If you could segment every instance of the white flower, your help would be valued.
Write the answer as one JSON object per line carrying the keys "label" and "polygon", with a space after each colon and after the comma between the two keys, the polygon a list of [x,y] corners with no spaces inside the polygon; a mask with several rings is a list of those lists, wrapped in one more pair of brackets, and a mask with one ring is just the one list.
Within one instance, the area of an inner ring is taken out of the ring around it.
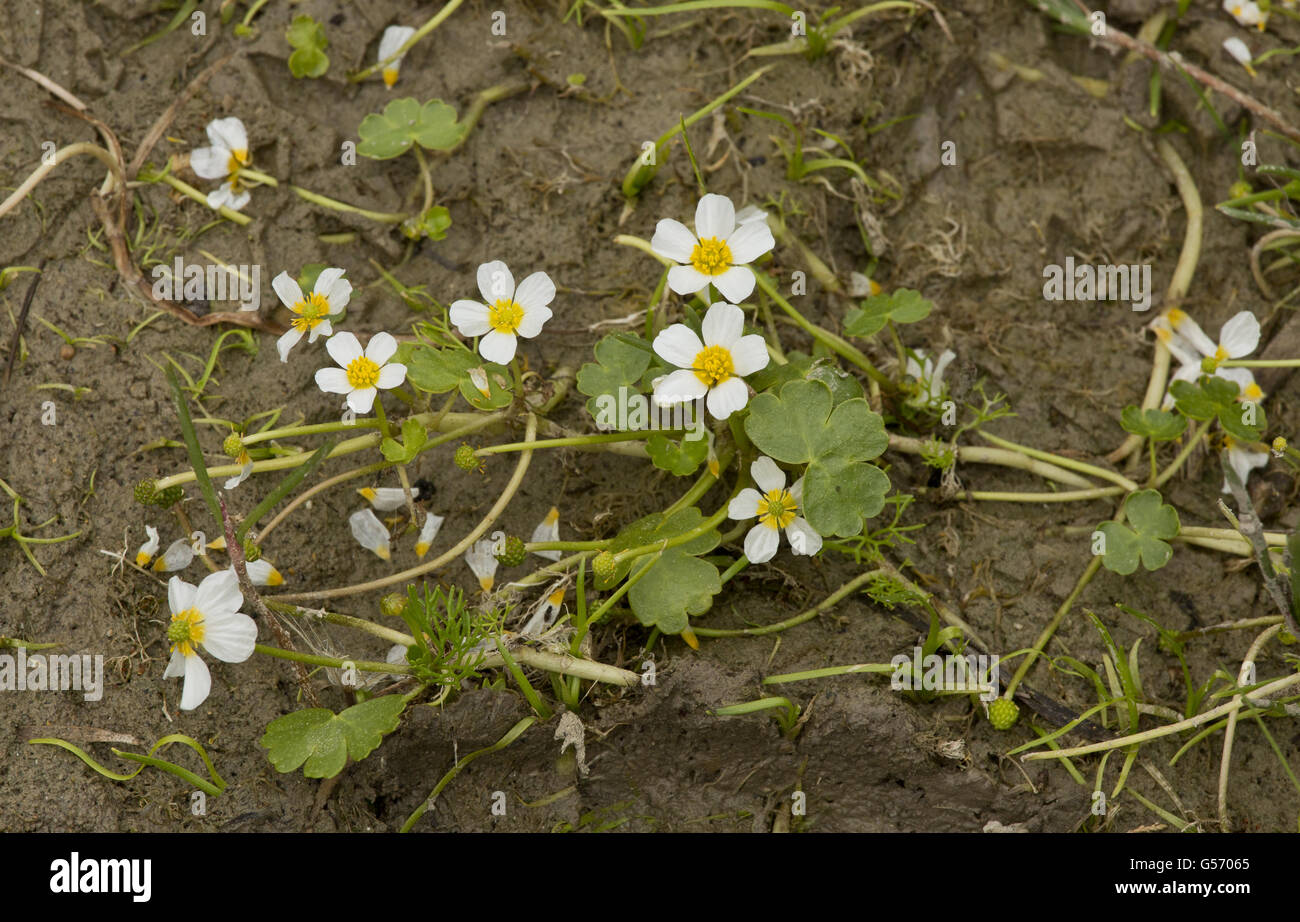
{"label": "white flower", "polygon": [[1262,31],[1266,26],[1268,15],[1261,10],[1257,2],[1238,0],[1223,0],[1223,9],[1232,15],[1239,24],[1245,26],[1255,26]]}
{"label": "white flower", "polygon": [[[538,524],[532,534],[530,541],[534,543],[559,542],[559,528],[558,524],[559,512],[558,507],[553,506],[542,522]],[[539,556],[554,561],[559,561],[563,555],[560,550],[538,550],[532,552]]]}
{"label": "white flower", "polygon": [[389,532],[370,508],[365,508],[352,514],[349,519],[350,528],[355,539],[366,549],[371,551],[385,561],[391,559]]}
{"label": "white flower", "polygon": [[937,362],[922,350],[914,350],[916,358],[908,356],[905,368],[906,374],[912,377],[921,384],[922,389],[916,396],[907,401],[909,405],[923,407],[936,407],[943,396],[943,376],[947,367],[956,357],[952,350],[945,349],[939,356]]}
{"label": "white flower", "polygon": [[243,662],[251,656],[256,642],[257,627],[253,620],[239,611],[243,601],[236,575],[230,570],[223,570],[209,575],[196,587],[174,576],[168,584],[168,599],[172,616],[167,635],[172,644],[171,657],[163,678],[184,677],[181,710],[193,710],[208,697],[211,683],[208,667],[196,651],[199,645],[218,660],[233,663]]}
{"label": "white flower", "polygon": [[751,204],[743,207],[737,212],[735,217],[737,225],[741,225],[753,222],[760,221],[766,222],[768,218],[768,213],[756,205]]}
{"label": "white flower", "polygon": [[225,206],[237,211],[249,202],[251,197],[238,181],[238,169],[251,163],[246,128],[238,117],[228,117],[211,121],[206,130],[211,146],[192,150],[190,158],[190,165],[195,174],[205,179],[232,177],[207,196],[207,205],[215,210]]}
{"label": "white flower", "polygon": [[754,564],[766,562],[774,557],[779,545],[779,531],[784,528],[794,554],[812,556],[822,548],[822,537],[799,515],[802,493],[802,477],[786,490],[786,474],[768,457],[760,456],[751,465],[751,474],[762,493],[752,488],[744,488],[730,503],[727,511],[730,518],[740,520],[758,517],[758,523],[749,530],[744,543],[745,556]]}
{"label": "white flower", "polygon": [[552,586],[551,591],[536,604],[529,616],[518,632],[521,636],[530,637],[539,637],[550,629],[561,609],[566,593],[564,582],[560,581]]}
{"label": "white flower", "polygon": [[726,419],[730,414],[743,408],[748,400],[748,388],[743,378],[766,367],[770,361],[765,340],[758,334],[743,335],[744,313],[737,305],[716,301],[707,311],[702,323],[703,341],[684,323],[673,324],[658,334],[653,343],[654,352],[679,369],[657,381],[654,387],[654,401],[661,405],[692,401],[704,396],[710,414],[718,419]]}
{"label": "white flower", "polygon": [[1252,65],[1253,57],[1248,46],[1239,38],[1234,36],[1227,39],[1223,42],[1223,48],[1253,76],[1255,72]]}
{"label": "white flower", "polygon": [[136,559],[136,566],[142,568],[147,565],[156,553],[160,544],[159,533],[155,527],[146,525],[147,541],[138,548]]}
{"label": "white flower", "polygon": [[282,574],[268,561],[264,557],[257,560],[245,563],[246,573],[251,583],[256,586],[267,586],[274,587],[283,584],[284,580]]}
{"label": "white flower", "polygon": [[215,211],[219,211],[223,206],[234,211],[240,211],[251,199],[251,195],[236,178],[232,177],[207,194],[206,201],[208,207]]}
{"label": "white flower", "polygon": [[453,302],[449,311],[449,319],[465,337],[481,337],[478,350],[485,359],[504,365],[514,358],[517,347],[517,337],[533,338],[539,335],[545,322],[551,318],[552,312],[548,306],[555,296],[555,284],[545,272],[534,272],[516,287],[512,274],[504,262],[497,260],[480,265],[477,271],[477,284],[485,303],[464,299]]}
{"label": "white flower", "polygon": [[421,558],[426,555],[437,535],[446,517],[429,514],[426,517],[417,539],[416,548],[417,557]]}
{"label": "white flower", "polygon": [[398,386],[406,379],[406,365],[387,362],[397,351],[397,343],[393,336],[385,332],[376,333],[363,351],[357,338],[350,331],[332,335],[326,342],[326,350],[341,368],[320,368],[315,375],[316,384],[326,393],[346,394],[347,405],[356,413],[363,414],[371,412],[378,389],[390,389]]}
{"label": "white flower", "polygon": [[[412,27],[393,25],[386,28],[380,41],[378,52],[378,62],[382,62],[395,53],[415,34],[416,30]],[[382,69],[382,76],[387,88],[391,89],[398,79],[399,71],[403,57],[398,57]]]}
{"label": "white flower", "polygon": [[297,315],[292,319],[290,329],[278,339],[277,348],[281,361],[286,362],[290,350],[307,333],[311,344],[322,334],[328,336],[333,333],[331,322],[327,318],[338,313],[348,304],[352,290],[350,282],[342,278],[345,269],[332,267],[321,270],[317,278],[310,296],[304,295],[298,283],[283,271],[273,279],[272,286],[284,305]]}
{"label": "white flower", "polygon": [[[1228,464],[1235,473],[1244,487],[1252,470],[1265,467],[1269,464],[1269,452],[1254,452],[1243,448],[1239,442],[1231,436],[1225,434],[1224,441]],[[1231,492],[1226,474],[1225,474],[1222,492],[1226,493]]]}
{"label": "white flower", "polygon": [[[358,489],[357,492],[371,504],[378,511],[391,511],[401,508],[405,503],[405,491],[401,488],[367,488]],[[411,487],[411,494],[413,498],[419,497],[419,487]]]}
{"label": "white flower", "polygon": [[186,568],[193,560],[195,553],[192,545],[189,539],[178,539],[171,544],[162,555],[154,563],[152,569],[156,572],[172,572]]}
{"label": "white flower", "polygon": [[495,542],[490,539],[481,539],[467,550],[464,557],[466,563],[477,578],[483,592],[490,592],[493,587],[495,579],[495,573],[499,564],[494,554]]}
{"label": "white flower", "polygon": [[712,284],[727,302],[737,303],[749,297],[755,285],[755,277],[748,264],[775,247],[775,241],[767,223],[751,213],[743,223],[738,223],[733,203],[727,196],[706,193],[697,204],[694,235],[683,223],[670,219],[660,219],[650,243],[654,252],[679,264],[668,271],[668,285],[676,294],[687,295],[700,292]]}
{"label": "white flower", "polygon": [[[1217,344],[1208,337],[1194,320],[1184,312],[1176,308],[1153,320],[1150,326],[1156,336],[1180,363],[1179,369],[1171,376],[1170,383],[1180,380],[1195,382],[1203,375],[1202,358],[1207,357],[1219,362],[1229,359],[1238,359],[1251,354],[1259,344],[1260,330],[1258,321],[1250,311],[1241,311],[1222,326],[1220,333],[1220,340]],[[1253,375],[1240,375],[1245,369],[1216,368],[1214,374],[1237,382],[1245,399],[1261,399],[1263,394],[1254,383]],[[1172,398],[1168,393],[1163,404],[1167,408],[1173,404]]]}

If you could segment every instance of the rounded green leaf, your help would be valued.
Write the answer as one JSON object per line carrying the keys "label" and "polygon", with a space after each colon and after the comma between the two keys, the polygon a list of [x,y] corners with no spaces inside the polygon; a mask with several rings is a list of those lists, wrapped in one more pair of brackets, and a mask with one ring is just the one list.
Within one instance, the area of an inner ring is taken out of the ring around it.
{"label": "rounded green leaf", "polygon": [[657,560],[649,564],[650,570],[632,586],[628,593],[629,603],[638,620],[644,625],[658,628],[663,634],[677,634],[689,627],[689,616],[702,614],[711,607],[713,598],[721,591],[722,586],[717,568],[712,564],[683,552],[680,546],[666,550]]}
{"label": "rounded green leaf", "polygon": [[430,150],[447,150],[459,143],[465,132],[465,125],[458,122],[455,109],[439,100],[431,100],[422,105],[411,97],[391,101],[381,113],[371,113],[362,120],[358,130],[361,140],[357,147],[357,153],[373,159],[389,159],[404,153],[414,142]]}
{"label": "rounded green leaf", "polygon": [[350,757],[356,761],[362,760],[381,744],[383,736],[396,729],[406,701],[401,695],[385,695],[353,706],[336,715],[327,709],[316,708],[297,711],[271,721],[260,743],[267,750],[269,759],[279,772],[288,773],[303,765],[304,776],[311,778],[326,778],[338,775]]}

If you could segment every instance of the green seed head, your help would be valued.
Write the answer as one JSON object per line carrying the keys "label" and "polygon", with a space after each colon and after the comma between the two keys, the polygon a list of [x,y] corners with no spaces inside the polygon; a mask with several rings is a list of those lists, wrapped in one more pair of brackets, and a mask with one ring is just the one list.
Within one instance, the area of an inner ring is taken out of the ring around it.
{"label": "green seed head", "polygon": [[139,482],[134,488],[134,497],[137,502],[146,505],[152,504],[157,494],[156,482],[152,479],[147,479]]}
{"label": "green seed head", "polygon": [[183,488],[179,485],[173,485],[156,493],[153,502],[156,505],[163,508],[168,508],[174,505],[182,499],[183,495]]}
{"label": "green seed head", "polygon": [[231,432],[223,441],[222,448],[225,454],[232,458],[239,458],[244,452],[244,445],[242,439],[239,434],[235,432]]}
{"label": "green seed head", "polygon": [[380,603],[381,613],[390,617],[401,617],[407,608],[409,600],[407,596],[399,593],[389,593],[382,598]]}
{"label": "green seed head", "polygon": [[618,564],[613,554],[608,551],[603,551],[593,559],[592,566],[593,572],[600,581],[607,582],[614,578]]}
{"label": "green seed head", "polygon": [[988,705],[988,715],[990,722],[996,729],[1004,731],[1013,727],[1018,720],[1019,709],[1015,702],[1006,698],[1000,697]]}
{"label": "green seed head", "polygon": [[456,450],[454,457],[455,464],[462,469],[466,471],[471,471],[478,467],[480,463],[472,447],[467,443],[462,443]]}
{"label": "green seed head", "polygon": [[260,547],[247,538],[245,538],[242,545],[246,562],[255,562],[261,558],[262,554]]}
{"label": "green seed head", "polygon": [[494,555],[501,565],[508,567],[518,566],[524,562],[527,554],[524,542],[518,536],[508,536],[501,551]]}

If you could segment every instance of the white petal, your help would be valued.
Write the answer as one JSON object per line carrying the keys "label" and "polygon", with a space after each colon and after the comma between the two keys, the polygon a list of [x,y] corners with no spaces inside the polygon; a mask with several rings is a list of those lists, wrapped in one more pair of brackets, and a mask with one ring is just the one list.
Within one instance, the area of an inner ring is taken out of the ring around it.
{"label": "white petal", "polygon": [[533,338],[540,334],[543,326],[553,315],[551,309],[545,306],[538,306],[530,308],[524,307],[524,312],[516,331],[518,335],[527,338]]}
{"label": "white petal", "polygon": [[169,607],[172,614],[179,614],[193,608],[196,591],[196,587],[184,581],[178,576],[174,576],[169,579],[168,588]]}
{"label": "white petal", "polygon": [[[372,507],[380,511],[394,511],[405,505],[405,492],[402,488],[383,487],[379,488],[364,488],[356,491],[370,503]],[[412,498],[417,498],[419,493],[419,487],[411,487]]]}
{"label": "white petal", "polygon": [[698,243],[695,237],[681,222],[670,219],[662,219],[658,223],[651,241],[651,248],[655,253],[680,264],[688,264]]}
{"label": "white petal", "polygon": [[396,339],[389,333],[381,331],[374,334],[369,341],[365,349],[365,356],[377,365],[381,366],[391,358],[397,350],[398,345]]}
{"label": "white petal", "polygon": [[317,370],[315,374],[315,382],[322,391],[327,393],[346,394],[352,390],[352,386],[344,369],[328,367]]}
{"label": "white petal", "polygon": [[796,517],[784,530],[791,545],[793,553],[797,555],[812,556],[820,551],[823,542],[822,538],[803,517]]}
{"label": "white petal", "polygon": [[446,517],[429,514],[426,517],[417,540],[416,555],[422,558],[434,541]]}
{"label": "white petal", "polygon": [[1223,48],[1240,63],[1244,65],[1250,65],[1253,59],[1252,55],[1248,46],[1239,38],[1234,36],[1227,39],[1223,42]]}
{"label": "white petal", "polygon": [[741,303],[751,295],[756,284],[756,278],[752,270],[746,266],[733,266],[721,275],[716,276],[711,279],[713,286],[728,300],[734,303]]}
{"label": "white petal", "polygon": [[253,462],[250,460],[241,467],[240,472],[235,476],[227,479],[223,485],[223,490],[232,491],[245,481],[251,475],[253,468]]}
{"label": "white petal", "polygon": [[329,313],[334,314],[346,307],[353,289],[351,283],[343,278],[345,270],[335,267],[331,267],[322,270],[318,276],[312,292],[324,296],[329,306]]}
{"label": "white petal", "polygon": [[400,363],[390,363],[383,366],[380,370],[376,385],[380,389],[389,389],[399,386],[405,380],[407,372],[407,366]]}
{"label": "white petal", "polygon": [[225,200],[215,205],[211,205],[212,194],[209,195],[209,205],[217,211],[222,205],[234,211],[239,211],[251,201],[251,193],[246,190],[236,192],[232,183],[228,181],[221,185],[217,191],[224,194]]}
{"label": "white petal", "polygon": [[1182,337],[1204,356],[1212,356],[1218,346],[1210,339],[1190,316],[1179,310],[1169,312],[1168,318],[1171,326],[1176,333]]}
{"label": "white petal", "polygon": [[350,332],[344,331],[331,336],[326,343],[327,352],[340,367],[345,368],[354,360],[364,354],[361,346],[356,336]]}
{"label": "white petal", "polygon": [[744,314],[742,310],[733,304],[720,301],[710,306],[701,324],[702,339],[706,346],[720,345],[728,348],[743,336]]}
{"label": "white petal", "polygon": [[802,494],[804,478],[800,476],[791,486],[788,492],[798,506],[802,508]]}
{"label": "white petal", "polygon": [[211,683],[210,673],[206,664],[196,653],[185,658],[185,669],[182,696],[180,706],[181,710],[193,710],[203,703],[210,693]]}
{"label": "white petal", "polygon": [[1223,325],[1220,332],[1220,344],[1231,359],[1238,359],[1248,355],[1257,348],[1260,338],[1260,325],[1254,314],[1249,311],[1241,311]]}
{"label": "white petal", "polygon": [[517,346],[517,339],[514,334],[504,333],[497,330],[491,330],[479,340],[479,350],[483,357],[499,364],[507,364],[514,358]]}
{"label": "white petal", "polygon": [[246,562],[245,569],[250,582],[256,586],[277,586],[283,584],[283,577],[270,561],[261,558],[256,561]]}
{"label": "white petal", "polygon": [[380,41],[377,60],[382,61],[394,54],[415,34],[415,29],[411,27],[398,25],[390,25],[385,30]]}
{"label": "white petal", "polygon": [[653,342],[654,352],[670,364],[679,368],[691,368],[698,354],[705,348],[697,334],[684,324],[676,322],[659,333]]}
{"label": "white petal", "polygon": [[547,273],[540,271],[531,274],[523,280],[515,291],[513,300],[524,308],[526,312],[532,309],[543,308],[550,304],[556,293],[555,285]]}
{"label": "white petal", "polygon": [[494,584],[494,577],[499,564],[493,552],[493,542],[488,539],[481,539],[468,549],[464,558],[467,564],[478,580],[481,589],[485,592],[489,592]]}
{"label": "white petal", "polygon": [[707,287],[712,277],[703,274],[690,265],[682,265],[670,268],[668,272],[668,286],[675,293],[681,295],[694,294]]}
{"label": "white petal", "polygon": [[224,207],[230,207],[233,201],[233,193],[228,183],[224,183],[215,189],[210,191],[206,197],[206,203],[211,210],[218,211]]}
{"label": "white petal", "polygon": [[766,222],[768,217],[767,212],[756,205],[751,204],[743,207],[736,214],[736,220],[738,225],[742,225],[758,221]]}
{"label": "white petal", "polygon": [[243,598],[236,575],[230,568],[210,574],[198,585],[194,605],[207,620],[224,614],[238,612],[243,603]]}
{"label": "white petal", "polygon": [[221,179],[228,175],[228,168],[231,155],[229,150],[219,147],[203,147],[192,150],[190,156],[190,165],[193,172],[202,179]]}
{"label": "white petal", "polygon": [[770,361],[770,357],[765,340],[760,334],[750,334],[740,338],[730,349],[732,357],[734,373],[739,376],[744,377],[766,368]]}
{"label": "white petal", "polygon": [[[542,522],[537,525],[532,534],[530,540],[533,543],[556,542],[560,540],[559,535],[559,511],[557,507],[552,507]],[[557,561],[561,559],[562,553],[558,550],[532,551],[537,555],[550,560]]]}
{"label": "white petal", "polygon": [[[1254,469],[1267,466],[1269,462],[1269,457],[1268,453],[1253,452],[1237,448],[1228,448],[1227,453],[1227,458],[1229,465],[1236,474],[1243,486],[1247,486],[1249,475]],[[1231,492],[1225,475],[1224,481],[1223,492]]]}
{"label": "white petal", "polygon": [[153,570],[157,572],[172,572],[184,569],[194,560],[194,551],[189,539],[177,539],[164,552],[162,556],[153,563]]}
{"label": "white petal", "polygon": [[704,396],[708,391],[706,386],[692,370],[680,369],[658,380],[653,388],[653,398],[656,405],[671,406],[696,400]]}
{"label": "white petal", "polygon": [[489,310],[487,306],[479,302],[461,299],[452,303],[449,310],[449,320],[459,331],[463,335],[469,337],[481,336],[492,329],[489,319]]}
{"label": "white petal", "polygon": [[779,546],[779,534],[776,529],[763,524],[757,524],[747,532],[744,544],[745,555],[749,560],[751,564],[760,564],[771,560],[775,555]]}
{"label": "white petal", "polygon": [[748,223],[742,223],[726,241],[732,255],[732,265],[748,264],[775,247],[775,241],[772,233],[765,222],[752,221]]}
{"label": "white petal", "polygon": [[168,665],[163,676],[164,679],[185,676],[185,671],[186,659],[179,649],[173,649],[171,653]]}
{"label": "white petal", "polygon": [[206,132],[210,141],[213,146],[223,147],[232,152],[247,151],[249,145],[245,126],[239,118],[233,116],[211,121],[207,126]]}
{"label": "white petal", "polygon": [[786,474],[776,464],[772,459],[766,456],[759,456],[751,465],[750,472],[756,484],[764,494],[776,490],[783,490],[787,481]]}
{"label": "white petal", "polygon": [[309,343],[314,343],[319,336],[323,335],[329,337],[333,332],[332,323],[328,320],[322,320],[312,328],[309,335]]}
{"label": "white petal", "polygon": [[272,281],[272,287],[283,304],[291,309],[306,300],[298,283],[286,271],[282,271]]}
{"label": "white petal", "polygon": [[727,196],[709,193],[703,196],[698,203],[695,218],[695,229],[699,239],[714,238],[725,241],[732,233],[736,226],[734,204]]}
{"label": "white petal", "polygon": [[727,418],[731,413],[736,412],[744,408],[748,400],[748,390],[742,378],[733,377],[708,391],[706,402],[710,414],[719,420]]}
{"label": "white petal", "polygon": [[365,415],[371,411],[378,392],[374,386],[350,391],[345,399],[348,405],[357,415]]}
{"label": "white petal", "polygon": [[136,557],[136,565],[142,567],[149,563],[149,562],[157,552],[160,543],[157,529],[152,526],[146,525],[147,540],[138,550]]}
{"label": "white petal", "polygon": [[728,506],[728,516],[732,519],[743,520],[753,518],[758,515],[761,495],[757,490],[748,487],[741,490],[730,502]]}
{"label": "white petal", "polygon": [[257,624],[246,615],[236,612],[225,612],[217,616],[205,618],[203,648],[215,658],[224,662],[237,663],[246,661],[253,654],[257,636]]}
{"label": "white petal", "polygon": [[367,507],[352,514],[349,519],[350,528],[354,537],[362,547],[375,553],[383,559],[389,559],[389,535],[387,530],[372,510]]}
{"label": "white petal", "polygon": [[498,300],[513,298],[515,289],[513,277],[505,262],[496,260],[480,265],[477,271],[477,281],[481,295],[486,303],[491,304]]}
{"label": "white petal", "polygon": [[277,349],[281,362],[286,362],[290,351],[301,339],[303,334],[300,328],[292,327],[277,339]]}

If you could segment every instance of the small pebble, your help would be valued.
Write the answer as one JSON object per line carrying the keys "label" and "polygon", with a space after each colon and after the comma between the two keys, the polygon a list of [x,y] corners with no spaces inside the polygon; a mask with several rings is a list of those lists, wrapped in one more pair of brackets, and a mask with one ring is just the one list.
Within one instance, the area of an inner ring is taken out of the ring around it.
{"label": "small pebble", "polygon": [[72,359],[75,355],[76,351],[73,345],[66,343],[61,347],[59,354],[61,359],[66,360]]}

